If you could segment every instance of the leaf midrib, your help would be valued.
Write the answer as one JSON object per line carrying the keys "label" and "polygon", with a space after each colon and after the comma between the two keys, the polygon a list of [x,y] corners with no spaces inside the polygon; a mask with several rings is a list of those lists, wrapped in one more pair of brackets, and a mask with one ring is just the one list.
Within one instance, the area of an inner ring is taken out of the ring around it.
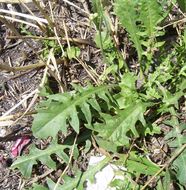
{"label": "leaf midrib", "polygon": [[[78,105],[88,97],[94,94],[95,94],[101,90],[107,89],[111,86],[107,87],[109,86],[100,86],[102,87],[94,88],[93,90],[91,89],[88,93],[86,90],[87,94],[86,92],[84,96],[81,96],[81,94],[78,95],[72,98],[75,98],[71,101],[67,101],[65,104],[61,105],[63,106],[63,110],[54,117],[50,121],[45,124],[44,125],[48,124],[54,120],[56,120],[56,118],[60,115],[68,112],[68,109],[72,109],[74,105],[75,106],[77,106]],[[70,102],[70,107],[69,105]]]}
{"label": "leaf midrib", "polygon": [[[122,116],[119,118],[117,124],[116,122],[116,126],[117,127],[113,128],[113,132],[110,134],[108,138],[111,138],[114,132],[118,130],[118,128],[123,127],[121,126],[123,122],[125,122],[130,116],[131,118],[132,113],[136,110],[139,105],[141,107],[137,109],[143,110],[141,109],[142,107],[139,103],[133,107],[132,106],[130,107],[134,109],[129,110],[132,112],[127,111],[128,114],[127,114],[122,117]],[[134,111],[131,111],[132,110]]]}
{"label": "leaf midrib", "polygon": [[38,161],[40,156],[41,157],[47,155],[51,155],[53,153],[57,152],[57,151],[62,149],[62,150],[68,147],[66,146],[61,145],[57,145],[54,147],[50,147],[50,150],[46,149],[47,150],[40,150],[38,149],[40,152],[39,156],[38,153],[39,153],[38,151],[36,155],[31,155],[27,156],[24,158],[20,157],[21,160],[20,161],[16,161],[16,162],[12,164],[12,167],[16,167],[14,166],[19,165],[25,162],[28,162],[30,160],[36,160],[38,157]]}

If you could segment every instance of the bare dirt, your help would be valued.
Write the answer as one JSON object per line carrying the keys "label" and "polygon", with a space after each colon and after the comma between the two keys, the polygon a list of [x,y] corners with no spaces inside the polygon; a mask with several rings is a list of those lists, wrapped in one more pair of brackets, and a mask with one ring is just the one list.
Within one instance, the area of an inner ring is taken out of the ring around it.
{"label": "bare dirt", "polygon": [[[4,116],[8,112],[23,99],[35,90],[36,90],[41,82],[43,72],[43,68],[41,67],[34,69],[19,71],[12,71],[3,66],[14,67],[21,67],[34,64],[37,64],[40,59],[40,53],[44,48],[42,43],[40,40],[30,39],[9,39],[8,36],[15,36],[11,29],[4,23],[0,22],[0,116]],[[73,82],[84,85],[92,80],[86,69],[89,65],[95,69],[99,73],[102,69],[101,59],[100,54],[97,50],[93,41],[93,37],[95,32],[90,26],[89,20],[86,14],[79,10],[63,2],[59,1],[52,5],[53,7],[54,19],[58,28],[56,28],[58,34],[65,36],[64,26],[67,30],[68,36],[72,38],[82,39],[86,39],[90,45],[79,42],[74,42],[74,46],[78,46],[81,50],[80,58],[85,65],[81,65],[78,61],[66,60],[65,64],[61,64],[59,67],[61,81],[63,82],[67,90],[71,88],[70,83]],[[21,119],[17,120],[26,110],[32,100],[32,96],[7,115],[8,116],[12,116],[8,124],[2,122],[0,130],[0,189],[9,190],[16,190],[21,189],[30,182],[24,180],[19,171],[12,171],[9,167],[15,158],[12,157],[11,150],[13,145],[17,139],[26,134],[32,138],[30,129],[33,118],[30,116],[25,116]],[[25,35],[25,31],[29,32],[33,35],[47,36],[40,31],[40,30],[27,26],[23,29],[21,24],[14,22],[9,23],[14,26],[16,31],[20,34]],[[57,92],[59,91],[59,87],[55,79],[51,76],[49,79],[49,84],[53,91]],[[23,13],[29,13],[21,4],[12,4],[11,9]],[[90,3],[85,1],[84,3],[76,2],[77,6],[88,12],[90,11]],[[26,4],[32,12],[37,16],[41,16],[41,13],[33,3]],[[87,159],[82,157],[76,164],[81,165],[82,162],[82,169],[86,167],[85,160]],[[0,2],[0,8],[6,10],[10,9],[9,5]],[[58,176],[59,171],[50,174],[51,178],[56,179]],[[39,175],[46,172],[46,168],[38,168]],[[65,49],[68,45],[67,41],[62,40],[61,42]],[[35,111],[34,110],[35,103],[29,110],[29,112]],[[49,10],[49,5],[45,2],[46,10]],[[32,141],[41,145],[42,142],[36,142],[33,138]],[[73,42],[71,44],[73,47]]]}

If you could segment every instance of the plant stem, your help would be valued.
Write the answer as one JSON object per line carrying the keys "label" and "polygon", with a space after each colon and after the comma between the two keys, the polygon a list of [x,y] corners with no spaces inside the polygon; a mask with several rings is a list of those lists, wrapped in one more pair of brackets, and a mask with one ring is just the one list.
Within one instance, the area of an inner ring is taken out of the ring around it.
{"label": "plant stem", "polygon": [[[0,70],[5,70],[9,72],[14,72],[14,73],[18,71],[23,71],[27,70],[36,69],[47,65],[42,61],[43,62],[39,62],[34,64],[24,66],[16,67],[11,67],[7,64],[0,64]],[[63,63],[63,59],[58,59],[56,60],[57,64],[59,64]]]}
{"label": "plant stem", "polygon": [[167,161],[165,165],[157,172],[156,173],[155,175],[150,178],[147,182],[141,189],[141,190],[145,190],[145,189],[155,178],[156,177],[166,168],[169,167],[170,164],[183,152],[186,148],[186,144],[184,144],[179,150],[175,152],[173,156],[171,157],[169,161]]}

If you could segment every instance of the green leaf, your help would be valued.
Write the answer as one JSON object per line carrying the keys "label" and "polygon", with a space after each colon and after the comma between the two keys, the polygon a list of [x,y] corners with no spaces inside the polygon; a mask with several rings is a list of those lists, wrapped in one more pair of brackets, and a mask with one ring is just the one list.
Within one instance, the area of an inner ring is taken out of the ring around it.
{"label": "green leaf", "polygon": [[92,17],[96,26],[97,29],[99,29],[101,24],[104,17],[104,9],[101,1],[99,0],[92,0],[91,2],[90,0],[92,7],[92,9],[94,13],[94,15],[97,15],[93,17]]}
{"label": "green leaf", "polygon": [[179,98],[185,94],[181,91],[176,92],[175,94],[171,94],[170,92],[166,91],[166,93],[164,95],[163,102],[166,106],[175,105],[177,108],[178,106],[178,100],[181,99]]}
{"label": "green leaf", "polygon": [[49,178],[47,178],[47,184],[49,188],[49,190],[54,190],[55,187],[55,190],[62,190],[62,185],[58,184],[57,184],[54,182]]}
{"label": "green leaf", "polygon": [[110,183],[109,187],[113,187],[115,189],[116,188],[118,190],[122,190],[122,187],[125,187],[126,181],[126,180],[119,179],[115,179]]}
{"label": "green leaf", "polygon": [[184,186],[186,186],[186,151],[182,152],[180,156],[173,162],[173,166],[175,167],[177,177],[181,185],[182,184]]}
{"label": "green leaf", "polygon": [[130,106],[133,102],[137,100],[139,96],[136,87],[136,82],[137,78],[134,74],[130,73],[125,73],[122,78],[120,84],[119,82],[119,86],[121,89],[120,93],[116,94],[115,97],[120,109],[124,109]]}
{"label": "green leaf", "polygon": [[143,157],[137,156],[139,157],[136,157],[133,161],[133,158],[129,159],[126,164],[128,169],[129,169],[130,172],[135,172],[141,174],[149,175],[153,175],[160,170],[160,168],[145,158]]}
{"label": "green leaf", "polygon": [[49,189],[41,185],[35,184],[33,184],[33,186],[32,190],[47,190]]}
{"label": "green leaf", "polygon": [[118,16],[123,27],[125,27],[131,38],[137,51],[139,60],[141,60],[143,50],[142,49],[142,48],[139,35],[136,33],[140,32],[139,28],[137,26],[136,21],[138,20],[138,16],[135,9],[136,3],[135,1],[127,0],[116,0],[115,7],[115,12],[117,16]]}
{"label": "green leaf", "polygon": [[77,132],[75,133],[79,133],[79,121],[78,114],[76,110],[76,109],[75,105],[73,108],[72,106],[71,112],[71,116],[70,123],[72,127],[73,125],[73,129]]}
{"label": "green leaf", "polygon": [[[101,36],[100,35],[98,31],[96,34],[95,37],[95,42],[98,48],[102,48],[103,45],[103,50],[106,50],[110,48],[114,48],[112,47],[114,46],[111,38],[107,32],[103,31],[102,33],[101,31]],[[100,36],[101,37],[101,38],[100,40]]]}
{"label": "green leaf", "polygon": [[186,12],[186,0],[177,0],[177,1],[179,5],[179,6],[183,12]]}
{"label": "green leaf", "polygon": [[183,132],[186,128],[186,124],[184,123],[182,123],[175,127],[174,124],[175,123],[171,120],[167,121],[164,122],[164,123],[173,127],[173,128],[167,135],[166,133],[165,140],[170,142],[168,142],[168,143],[171,148],[174,148],[172,147],[176,148],[180,146],[181,146],[186,143],[186,137]]}
{"label": "green leaf", "polygon": [[[140,190],[140,185],[137,185],[139,184],[133,182],[133,177],[135,176],[129,173],[125,173],[122,177],[122,175],[119,176],[119,178],[114,178],[114,180],[110,183],[109,187],[113,187],[113,189],[120,190]],[[124,180],[122,178],[123,176]],[[121,180],[120,178],[121,176]]]}
{"label": "green leaf", "polygon": [[89,104],[85,102],[86,103],[84,103],[81,105],[82,109],[82,111],[88,123],[91,123],[92,117],[90,109],[90,105]]}
{"label": "green leaf", "polygon": [[71,59],[79,57],[80,53],[80,49],[77,47],[75,47],[71,46],[71,47],[67,49],[67,54],[69,59]]}
{"label": "green leaf", "polygon": [[[170,169],[166,169],[165,176],[163,180],[163,184],[162,184],[164,187],[164,189],[170,189],[171,185],[171,174],[169,170]],[[160,189],[162,189],[161,187]]]}
{"label": "green leaf", "polygon": [[141,155],[138,155],[137,152],[130,152],[130,154],[128,155],[122,155],[120,156],[120,160],[118,160],[118,164],[119,166],[122,162],[125,163],[125,167],[126,167],[128,172],[134,173],[134,172],[138,174],[153,175],[158,171],[159,171],[160,167],[152,162],[148,160],[148,159]]}
{"label": "green leaf", "polygon": [[136,129],[135,125],[137,121],[141,121],[144,127],[146,124],[145,120],[143,115],[146,110],[147,105],[142,102],[135,103],[135,102],[127,108],[123,110],[119,110],[117,114],[118,115],[113,116],[108,114],[101,114],[104,120],[104,123],[98,123],[93,126],[87,126],[91,129],[97,131],[101,137],[110,141],[114,143],[119,146],[126,145],[128,145],[130,137],[126,133],[130,131],[135,137],[139,136],[138,132]]}
{"label": "green leaf", "polygon": [[107,165],[110,159],[111,158],[106,158],[97,164],[88,168],[86,172],[83,173],[79,171],[76,172],[76,176],[73,179],[67,176],[63,179],[64,183],[63,185],[58,185],[54,183],[51,179],[47,179],[47,183],[49,187],[50,190],[53,190],[55,188],[57,190],[70,190],[75,189],[75,188],[79,190],[81,189],[84,190],[83,185],[86,180],[90,179],[94,180],[94,178],[95,174]]}
{"label": "green leaf", "polygon": [[140,18],[144,25],[147,32],[148,37],[151,38],[156,36],[157,32],[156,25],[160,22],[162,18],[161,14],[162,10],[162,7],[158,4],[157,0],[141,0],[141,7],[140,14]]}
{"label": "green leaf", "polygon": [[12,164],[11,168],[18,168],[21,172],[24,177],[29,177],[31,174],[33,165],[37,164],[37,161],[39,161],[43,164],[47,165],[49,168],[56,169],[56,163],[50,158],[51,154],[56,154],[63,160],[67,163],[68,161],[68,156],[62,151],[65,149],[70,147],[56,144],[51,144],[49,147],[44,150],[41,150],[35,147],[33,147],[30,149],[30,153],[27,155],[22,156],[17,158],[17,160]]}
{"label": "green leaf", "polygon": [[[127,87],[132,90],[136,90],[136,84],[137,76],[134,75],[134,73],[125,73],[122,77],[120,85],[121,87],[125,87],[124,86]],[[124,91],[126,90],[124,89],[126,88],[122,89]]]}
{"label": "green leaf", "polygon": [[91,148],[92,144],[90,140],[86,140],[86,143],[83,151],[85,155],[87,153],[91,150]]}
{"label": "green leaf", "polygon": [[98,147],[100,147],[110,152],[114,152],[113,153],[117,152],[117,146],[111,142],[106,139],[101,138],[97,136],[95,136],[96,143],[100,146]]}
{"label": "green leaf", "polygon": [[157,134],[161,134],[161,129],[157,124],[153,123],[154,124],[147,124],[147,127],[144,132],[144,135],[147,136],[147,134],[152,135]]}
{"label": "green leaf", "polygon": [[107,104],[110,104],[110,98],[108,89],[112,86],[104,86],[94,87],[90,86],[86,88],[81,92],[76,93],[78,94],[72,94],[68,93],[52,95],[47,96],[48,100],[44,101],[40,103],[40,107],[38,109],[38,113],[34,117],[32,129],[34,136],[41,138],[46,138],[50,136],[55,137],[60,129],[63,133],[67,133],[67,122],[69,121],[73,129],[79,134],[79,112],[77,108],[80,108],[82,112],[83,112],[88,123],[92,122],[91,121],[91,116],[90,105],[97,110],[101,110],[100,109],[96,100],[96,95],[107,102]]}
{"label": "green leaf", "polygon": [[[184,133],[182,134],[186,127],[185,123],[179,123],[179,121],[177,117],[177,114],[173,106],[169,110],[172,116],[171,119],[166,122],[167,123],[173,127],[173,130],[169,132],[165,139],[171,139],[169,138],[173,137],[173,142],[168,143],[168,145],[171,143],[175,146],[174,147],[176,146],[176,148],[181,148],[185,142],[185,137]],[[186,169],[186,151],[184,150],[179,156],[172,164],[174,168],[173,168],[176,172],[176,176],[180,183],[181,184],[185,186],[186,184],[186,180],[185,182],[186,177],[185,173]]]}

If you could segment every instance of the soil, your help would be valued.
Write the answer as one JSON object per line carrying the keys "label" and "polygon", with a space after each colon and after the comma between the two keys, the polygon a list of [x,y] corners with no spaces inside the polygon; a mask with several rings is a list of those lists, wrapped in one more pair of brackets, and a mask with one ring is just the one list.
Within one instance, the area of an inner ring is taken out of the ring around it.
{"label": "soil", "polygon": [[[80,58],[87,66],[91,66],[93,68],[99,73],[102,69],[100,53],[97,50],[93,41],[93,37],[95,33],[94,29],[90,27],[89,19],[85,13],[61,1],[52,4],[53,8],[54,19],[58,28],[55,29],[59,32],[65,35],[64,27],[67,27],[68,36],[71,38],[85,39],[91,42],[92,45],[78,43],[73,44],[77,46],[78,45],[81,50]],[[30,129],[33,120],[32,116],[24,116],[24,117],[10,124],[5,124],[0,129],[0,189],[9,190],[16,190],[21,189],[25,186],[29,185],[31,182],[24,180],[19,171],[12,171],[9,167],[14,159],[11,153],[12,146],[20,136],[28,135],[32,137]],[[24,98],[39,87],[42,79],[43,71],[43,67],[40,68],[23,71],[12,72],[8,70],[4,70],[0,69],[0,116],[4,116],[11,108],[15,106]],[[10,67],[17,67],[35,64],[41,59],[39,52],[43,51],[43,45],[41,41],[33,39],[8,39],[9,36],[15,35],[9,27],[0,21],[0,65],[7,65]],[[71,87],[70,83],[72,82],[84,85],[92,80],[84,67],[76,61],[66,60],[65,64],[59,66],[60,78],[65,85],[66,90],[69,90]],[[7,10],[12,9],[18,12],[27,14],[28,12],[22,4],[15,4],[9,5],[4,3],[0,3],[0,8]],[[15,114],[24,113],[32,100],[30,97],[28,100],[20,105],[8,114],[7,115],[15,116],[14,120],[19,118]],[[87,168],[87,157],[82,156],[75,164],[84,170]],[[54,92],[59,92],[59,87],[54,77],[50,76],[49,79],[49,84]],[[46,36],[40,30],[26,25],[25,30],[35,35],[39,35]],[[84,10],[90,11],[90,3],[85,1],[84,3],[77,2],[74,4]],[[32,3],[26,4],[35,15],[39,17],[41,14],[37,7]],[[25,34],[21,24],[11,22],[17,31],[23,35]],[[55,180],[59,177],[60,170],[55,172],[51,172],[50,177]],[[42,166],[36,169],[39,176],[48,170]],[[47,142],[39,142],[33,138],[32,141],[39,146]],[[66,48],[68,47],[67,41],[61,41],[62,45]],[[46,10],[49,10],[49,4],[45,1],[43,6],[46,6]],[[29,112],[34,111],[35,103],[29,110]],[[68,171],[69,175],[72,172]],[[26,18],[25,21],[29,21]]]}

